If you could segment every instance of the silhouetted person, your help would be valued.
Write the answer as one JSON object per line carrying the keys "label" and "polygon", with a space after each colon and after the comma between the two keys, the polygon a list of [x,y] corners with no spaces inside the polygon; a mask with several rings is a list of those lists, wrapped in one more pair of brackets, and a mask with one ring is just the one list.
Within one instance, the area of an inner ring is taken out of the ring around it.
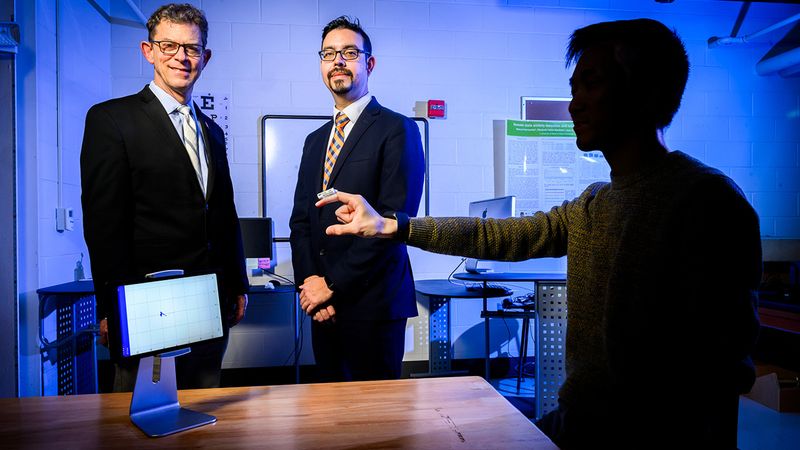
{"label": "silhouetted person", "polygon": [[497,220],[469,218],[384,218],[359,196],[341,193],[318,203],[344,202],[336,214],[343,225],[329,226],[327,233],[396,238],[428,251],[499,260],[568,256],[568,323],[566,341],[566,378],[559,392],[559,407],[536,423],[561,448],[736,448],[738,395],[749,390],[755,378],[750,355],[757,335],[756,292],[761,272],[760,234],[757,216],[736,184],[727,176],[678,151],[667,150],[662,135],[678,109],[688,75],[688,61],[683,44],[675,33],[652,19],[598,23],[573,32],[566,61],[577,62],[571,80],[573,98],[570,105],[578,146],[582,151],[602,150],[611,167],[611,183],[593,183],[576,199],[528,217]]}

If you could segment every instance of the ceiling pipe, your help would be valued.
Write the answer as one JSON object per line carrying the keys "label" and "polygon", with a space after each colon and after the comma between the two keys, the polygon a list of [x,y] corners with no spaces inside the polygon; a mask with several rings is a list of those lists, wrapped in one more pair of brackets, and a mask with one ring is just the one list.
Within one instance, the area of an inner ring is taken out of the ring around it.
{"label": "ceiling pipe", "polygon": [[746,43],[756,38],[791,24],[800,20],[800,13],[799,13],[784,20],[754,33],[742,36],[718,37],[714,36],[708,39],[708,48],[713,48],[724,45],[729,45]]}
{"label": "ceiling pipe", "polygon": [[[87,0],[90,5],[109,23],[134,27],[146,27],[147,20],[141,12],[139,8],[133,3],[133,0],[126,0],[123,2],[120,0],[112,1],[111,4],[107,4],[108,11],[95,0]],[[119,17],[110,13],[114,5],[127,5],[128,12],[134,15],[132,18]]]}
{"label": "ceiling pipe", "polygon": [[796,65],[789,68],[779,71],[779,75],[780,75],[785,78],[787,78],[800,75],[800,65]]}
{"label": "ceiling pipe", "polygon": [[756,64],[756,71],[758,74],[763,76],[778,73],[783,76],[790,75],[797,72],[798,68],[789,69],[800,64],[800,47],[796,47],[782,53],[764,58]]}

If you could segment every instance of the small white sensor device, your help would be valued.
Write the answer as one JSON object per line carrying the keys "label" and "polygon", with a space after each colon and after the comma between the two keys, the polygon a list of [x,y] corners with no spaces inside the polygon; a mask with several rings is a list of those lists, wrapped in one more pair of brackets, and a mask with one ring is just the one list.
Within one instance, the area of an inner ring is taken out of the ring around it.
{"label": "small white sensor device", "polygon": [[319,200],[329,197],[337,193],[338,191],[334,188],[330,188],[326,190],[318,193],[317,196]]}

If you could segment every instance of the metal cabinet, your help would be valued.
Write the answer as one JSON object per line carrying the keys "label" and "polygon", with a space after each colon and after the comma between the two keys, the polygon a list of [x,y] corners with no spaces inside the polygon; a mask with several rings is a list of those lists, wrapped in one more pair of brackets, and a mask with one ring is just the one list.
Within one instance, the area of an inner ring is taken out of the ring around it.
{"label": "metal cabinet", "polygon": [[93,282],[88,280],[82,280],[39,289],[39,332],[41,360],[42,395],[62,395],[98,393],[97,364],[95,342],[95,336],[97,325]]}

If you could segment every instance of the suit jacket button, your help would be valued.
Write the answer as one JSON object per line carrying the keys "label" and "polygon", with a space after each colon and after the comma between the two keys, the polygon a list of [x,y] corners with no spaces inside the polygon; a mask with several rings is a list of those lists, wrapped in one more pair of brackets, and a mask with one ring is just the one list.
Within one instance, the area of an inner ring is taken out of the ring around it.
{"label": "suit jacket button", "polygon": [[319,252],[320,257],[321,256],[324,256],[325,254],[325,249],[321,249]]}

